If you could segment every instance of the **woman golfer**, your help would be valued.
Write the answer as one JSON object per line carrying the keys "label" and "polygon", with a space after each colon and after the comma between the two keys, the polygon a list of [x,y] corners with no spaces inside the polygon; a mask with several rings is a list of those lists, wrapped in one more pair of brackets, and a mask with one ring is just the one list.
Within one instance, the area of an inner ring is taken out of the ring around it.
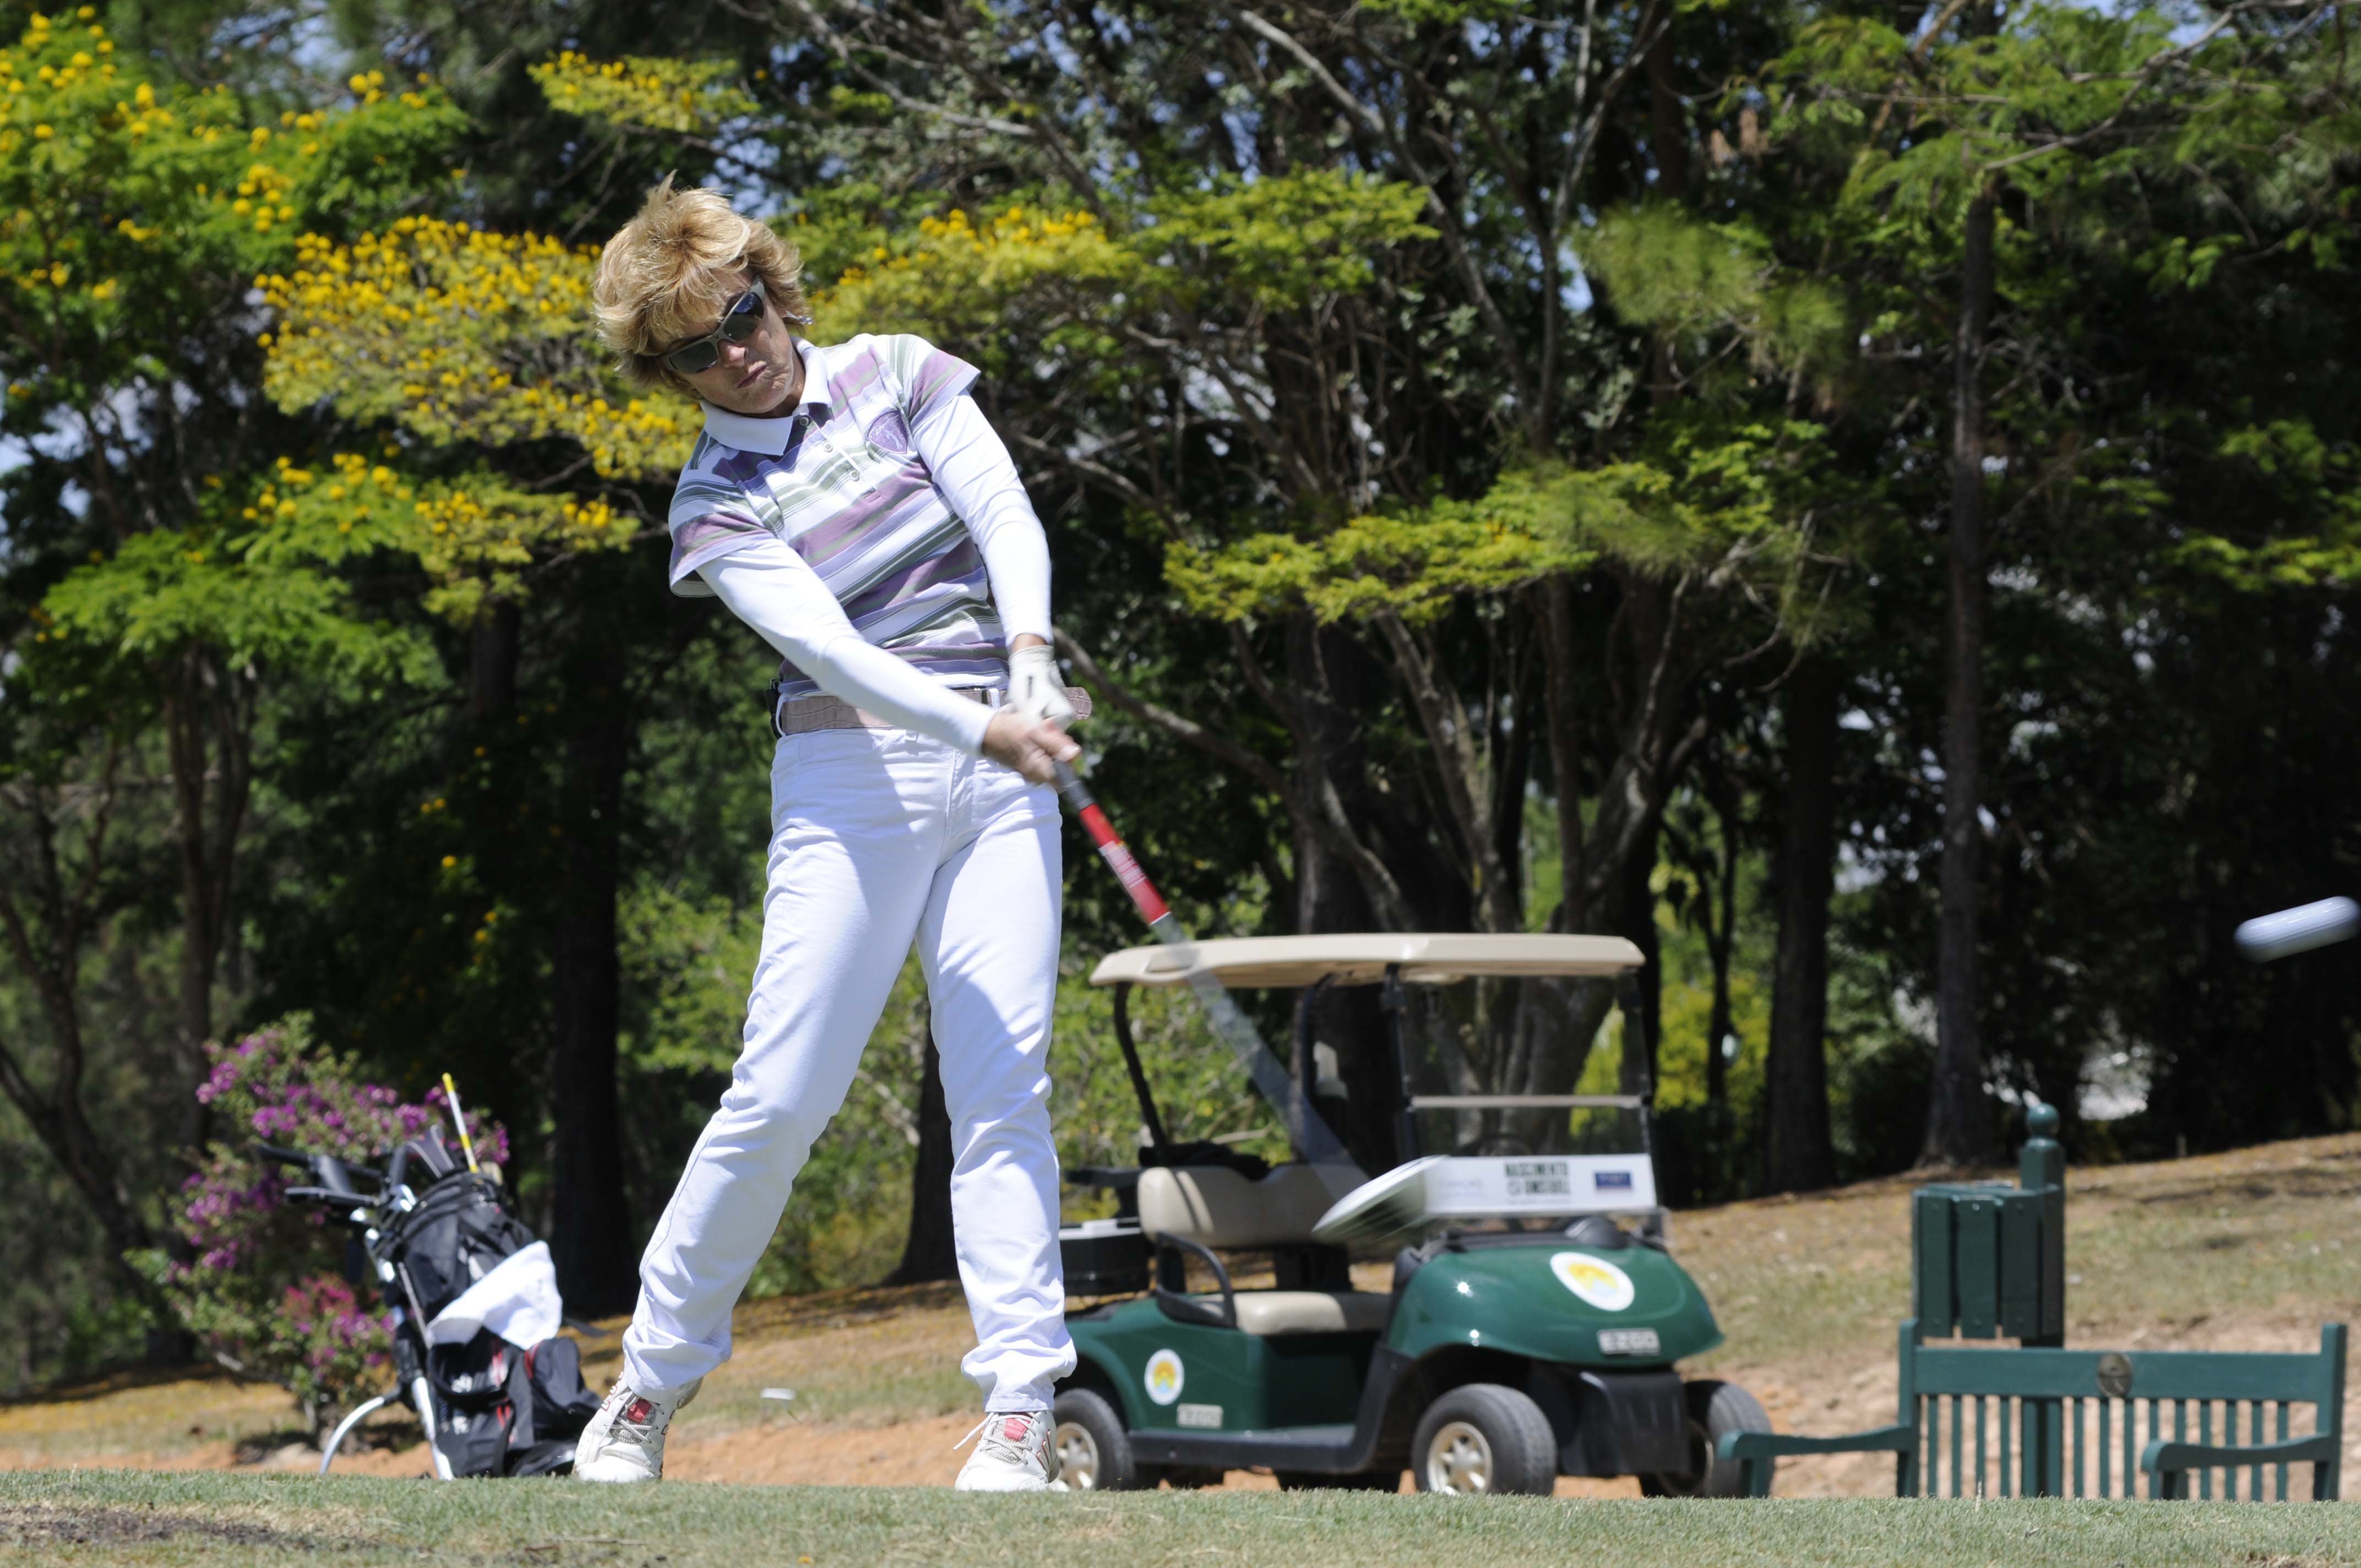
{"label": "woman golfer", "polygon": [[1045,1490],[1055,1477],[1049,1411],[1054,1381],[1073,1369],[1058,1244],[1059,1188],[1045,1068],[1060,940],[1060,852],[1051,762],[1078,754],[1060,727],[1076,712],[1056,675],[1046,539],[1006,451],[968,393],[977,370],[915,336],[860,336],[824,349],[792,334],[805,316],[795,249],[708,190],[675,191],[668,179],[605,248],[594,286],[599,331],[634,378],[700,399],[705,422],[669,511],[675,593],[718,597],[781,653],[764,919],[741,1057],[646,1249],[620,1376],[578,1442],[576,1475],[597,1482],[658,1479],[668,1422],[730,1350],[731,1310],[771,1237],[813,1141],[840,1106],[913,940],[927,980],[956,1158],[950,1185],[959,1267],[979,1343],[961,1365],[985,1396],[982,1439],[956,1483],[967,1490]]}

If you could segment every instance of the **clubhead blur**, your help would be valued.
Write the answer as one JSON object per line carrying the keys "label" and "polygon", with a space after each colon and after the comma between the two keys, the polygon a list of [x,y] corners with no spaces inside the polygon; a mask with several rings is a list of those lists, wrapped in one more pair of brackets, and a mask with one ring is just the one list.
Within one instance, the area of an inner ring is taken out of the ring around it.
{"label": "clubhead blur", "polygon": [[2361,933],[2361,905],[2348,897],[2337,896],[2252,919],[2239,925],[2234,937],[2241,955],[2252,962],[2266,962],[2345,940]]}

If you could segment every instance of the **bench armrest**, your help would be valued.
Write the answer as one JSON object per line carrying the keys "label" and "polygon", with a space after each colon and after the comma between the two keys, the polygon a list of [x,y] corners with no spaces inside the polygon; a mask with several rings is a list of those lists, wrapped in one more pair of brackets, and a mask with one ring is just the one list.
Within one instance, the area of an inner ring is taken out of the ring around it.
{"label": "bench armrest", "polygon": [[1912,1426],[1900,1424],[1833,1437],[1819,1437],[1763,1432],[1727,1432],[1718,1441],[1718,1457],[1741,1464],[1741,1489],[1748,1497],[1768,1497],[1774,1459],[1779,1456],[1866,1452],[1892,1452],[1902,1455],[1915,1452],[1916,1434]]}
{"label": "bench armrest", "polygon": [[2334,1436],[2319,1436],[2274,1443],[2240,1446],[2210,1445],[2158,1439],[2150,1441],[2143,1450],[2139,1467],[2150,1476],[2150,1497],[2160,1498],[2184,1498],[2187,1494],[2187,1471],[2213,1467],[2235,1467],[2297,1463],[2331,1464],[2338,1458],[2338,1442]]}

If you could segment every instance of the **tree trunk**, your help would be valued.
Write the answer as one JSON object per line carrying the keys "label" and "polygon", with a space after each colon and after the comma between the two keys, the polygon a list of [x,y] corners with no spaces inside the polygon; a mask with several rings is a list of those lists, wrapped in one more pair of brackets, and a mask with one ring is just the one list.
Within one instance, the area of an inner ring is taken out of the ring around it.
{"label": "tree trunk", "polygon": [[[82,863],[70,872],[60,813],[49,788],[26,780],[0,789],[0,825],[8,830],[0,843],[0,946],[38,1002],[50,1035],[49,1078],[46,1086],[36,1082],[27,1068],[29,1054],[0,1035],[0,1089],[82,1200],[106,1236],[109,1276],[151,1313],[146,1349],[151,1365],[186,1362],[191,1343],[156,1286],[129,1262],[129,1255],[155,1246],[157,1238],[141,1217],[120,1157],[101,1139],[82,1098],[87,1060],[79,983],[92,933],[100,921],[103,869],[116,802],[123,747],[110,738],[95,784],[83,785]],[[186,1251],[179,1237],[168,1234],[164,1242],[178,1255]]]}
{"label": "tree trunk", "polygon": [[1661,1015],[1661,959],[1655,917],[1656,893],[1652,884],[1657,859],[1659,828],[1652,824],[1642,835],[1623,868],[1622,927],[1625,935],[1640,948],[1645,962],[1635,978],[1639,1018],[1626,1020],[1618,1091],[1625,1094],[1652,1094],[1656,1082]]}
{"label": "tree trunk", "polygon": [[1736,806],[1719,789],[1714,801],[1719,841],[1714,886],[1707,892],[1713,901],[1708,907],[1706,927],[1713,985],[1707,1052],[1707,1102],[1718,1111],[1727,1110],[1729,1061],[1724,1046],[1735,1034],[1730,977],[1734,948],[1735,901],[1738,874]]}
{"label": "tree trunk", "polygon": [[179,1135],[184,1146],[194,1149],[205,1138],[207,1113],[193,1092],[204,1073],[203,1046],[212,1036],[211,992],[229,926],[236,850],[250,797],[250,749],[254,696],[249,674],[224,667],[213,651],[194,645],[179,656],[167,688],[163,709],[181,872],[182,939],[179,981],[180,1025],[174,1044],[178,1068],[187,1092]]}
{"label": "tree trunk", "polygon": [[1548,925],[1551,931],[1583,935],[1589,930],[1590,912],[1586,895],[1587,872],[1582,804],[1581,713],[1574,652],[1572,587],[1562,573],[1541,583],[1537,595],[1544,656],[1544,715],[1558,816],[1561,900]]}
{"label": "tree trunk", "polygon": [[1772,1021],[1766,1069],[1765,1190],[1772,1192],[1818,1190],[1834,1181],[1825,1047],[1828,960],[1827,938],[1834,853],[1834,764],[1839,717],[1839,684],[1835,669],[1820,657],[1806,657],[1790,679],[1784,703],[1787,773],[1778,855],[1778,927]]}
{"label": "tree trunk", "polygon": [[1990,1152],[1990,1117],[1984,1101],[1978,1013],[1976,915],[1981,837],[1979,725],[1986,582],[1982,549],[1985,439],[1980,375],[1993,294],[1993,198],[1988,190],[1971,200],[1964,220],[1960,310],[1955,345],[1955,410],[1951,504],[1948,543],[1949,612],[1943,749],[1945,772],[1938,962],[1938,1054],[1922,1165],[1965,1166],[1982,1162]]}
{"label": "tree trunk", "polygon": [[[1318,626],[1308,614],[1291,619],[1287,630],[1288,686],[1300,705],[1299,734],[1305,740],[1289,783],[1301,796],[1292,810],[1296,931],[1303,935],[1377,930],[1382,925],[1358,876],[1312,827],[1322,810],[1313,795],[1323,787],[1334,789],[1354,820],[1366,820],[1366,757],[1357,718],[1366,697],[1367,660],[1345,631]],[[1402,1091],[1387,1041],[1387,1023],[1376,987],[1350,987],[1326,992],[1315,1021],[1317,1036],[1335,1047],[1347,1099],[1344,1124],[1334,1129],[1362,1169],[1374,1173],[1393,1168],[1403,1157],[1398,1133]]]}
{"label": "tree trunk", "polygon": [[554,944],[555,1014],[553,1184],[555,1200],[551,1244],[562,1294],[579,1311],[608,1311],[627,1309],[634,1299],[636,1269],[625,1192],[618,1083],[619,971],[617,939],[620,812],[631,736],[619,650],[602,645],[589,650],[570,673],[583,707],[567,743],[569,813],[564,894]]}
{"label": "tree trunk", "polygon": [[521,613],[515,603],[496,599],[484,607],[470,630],[468,685],[469,718],[478,725],[506,716],[513,708],[521,643]]}
{"label": "tree trunk", "polygon": [[924,1042],[917,1115],[918,1142],[915,1156],[908,1234],[901,1261],[884,1284],[905,1285],[957,1278],[958,1271],[950,1190],[953,1163],[951,1128],[940,1077],[939,1056],[929,1026]]}

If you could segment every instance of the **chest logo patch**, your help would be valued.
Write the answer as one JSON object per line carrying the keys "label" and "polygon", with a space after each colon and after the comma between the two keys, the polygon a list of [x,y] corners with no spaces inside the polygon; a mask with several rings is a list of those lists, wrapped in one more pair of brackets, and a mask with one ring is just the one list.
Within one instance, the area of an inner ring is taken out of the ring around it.
{"label": "chest logo patch", "polygon": [[1590,1305],[1604,1311],[1620,1311],[1630,1307],[1637,1295],[1632,1280],[1618,1266],[1600,1258],[1576,1251],[1555,1254],[1551,1260],[1551,1270],[1566,1288]]}
{"label": "chest logo patch", "polygon": [[1149,1398],[1159,1406],[1170,1406],[1179,1398],[1184,1385],[1184,1369],[1180,1359],[1173,1350],[1159,1349],[1148,1358],[1144,1374],[1144,1385]]}

